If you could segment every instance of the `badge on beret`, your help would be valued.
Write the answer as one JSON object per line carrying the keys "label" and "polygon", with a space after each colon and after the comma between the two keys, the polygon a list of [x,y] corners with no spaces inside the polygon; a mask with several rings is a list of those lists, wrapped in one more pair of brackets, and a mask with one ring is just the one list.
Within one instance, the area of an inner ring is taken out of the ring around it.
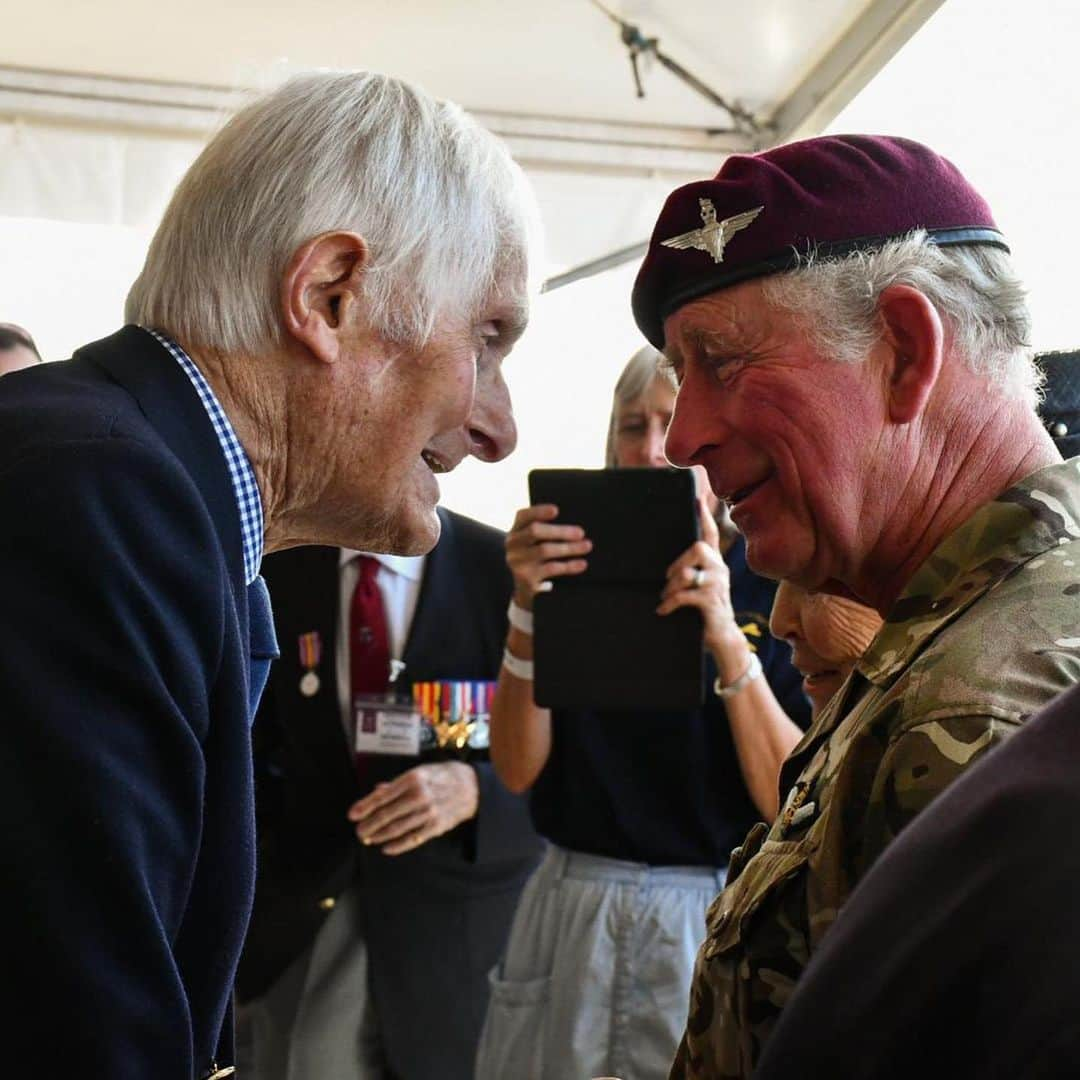
{"label": "badge on beret", "polygon": [[661,242],[663,246],[679,250],[694,249],[702,250],[712,255],[715,263],[722,263],[725,246],[736,233],[748,227],[763,210],[765,206],[759,206],[751,210],[737,214],[718,222],[716,218],[716,211],[712,200],[708,198],[698,198],[703,224],[701,228],[689,231],[672,237]]}

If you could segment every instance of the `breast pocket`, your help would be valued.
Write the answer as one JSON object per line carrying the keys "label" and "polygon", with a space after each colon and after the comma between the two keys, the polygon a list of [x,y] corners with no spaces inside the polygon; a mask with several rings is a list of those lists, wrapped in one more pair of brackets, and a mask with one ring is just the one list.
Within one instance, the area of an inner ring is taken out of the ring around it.
{"label": "breast pocket", "polygon": [[775,840],[753,832],[737,858],[735,878],[707,911],[707,934],[698,957],[688,1029],[707,1048],[717,1075],[749,1075],[778,1015],[786,1005],[809,958],[807,899],[807,884],[810,862],[818,843],[818,831],[812,828],[796,840]]}
{"label": "breast pocket", "polygon": [[760,849],[769,832],[769,826],[763,822],[757,822],[751,829],[743,843],[732,851],[728,864],[725,881],[725,886],[730,886],[738,878],[746,864]]}
{"label": "breast pocket", "polygon": [[[712,904],[707,914],[707,934],[703,952],[708,959],[739,949],[750,934],[763,912],[768,910],[771,918],[779,919],[785,931],[804,925],[806,920],[805,888],[792,889],[792,885],[805,876],[811,857],[817,847],[817,832],[813,828],[795,840],[776,840],[767,838],[765,829],[755,835],[756,826],[744,845],[732,854],[733,878],[729,876],[728,885]],[[799,893],[799,901],[789,895]]]}

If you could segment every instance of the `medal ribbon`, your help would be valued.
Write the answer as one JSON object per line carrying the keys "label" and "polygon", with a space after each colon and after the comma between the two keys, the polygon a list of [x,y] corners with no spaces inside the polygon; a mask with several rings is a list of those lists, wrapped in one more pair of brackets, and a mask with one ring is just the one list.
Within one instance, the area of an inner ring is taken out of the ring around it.
{"label": "medal ribbon", "polygon": [[320,665],[322,649],[321,635],[317,630],[299,635],[298,643],[300,666],[306,670],[312,670]]}
{"label": "medal ribbon", "polygon": [[414,703],[424,720],[434,732],[439,747],[444,748],[451,745],[458,749],[464,749],[478,721],[487,722],[494,694],[495,683],[490,681],[444,681],[414,682],[412,689]]}

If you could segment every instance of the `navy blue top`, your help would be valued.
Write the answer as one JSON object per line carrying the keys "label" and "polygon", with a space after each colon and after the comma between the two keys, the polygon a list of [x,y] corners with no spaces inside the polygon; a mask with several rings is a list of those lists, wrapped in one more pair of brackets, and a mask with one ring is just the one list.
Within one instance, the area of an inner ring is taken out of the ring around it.
{"label": "navy blue top", "polygon": [[[533,789],[530,803],[536,830],[556,844],[576,851],[656,865],[725,866],[731,850],[760,816],[745,788],[724,707],[711,688],[717,671],[710,657],[706,658],[707,700],[701,709],[689,711],[553,711],[551,754]],[[787,644],[770,636],[767,625],[777,584],[756,575],[746,565],[744,540],[740,537],[725,556],[731,574],[732,600],[738,622],[759,655],[768,682],[782,708],[800,728],[807,725],[810,711]]]}
{"label": "navy blue top", "polygon": [[274,644],[266,591],[245,585],[240,517],[225,458],[210,420],[189,379],[158,342],[139,328],[129,327],[63,361],[5,375],[0,386],[0,677],[4,747],[0,757],[0,816],[6,832],[0,852],[0,924],[4,929],[0,996],[17,1006],[4,1028],[4,1075],[94,1076],[120,1080],[191,1080],[233,1063],[231,990],[251,907],[255,870],[250,709]]}

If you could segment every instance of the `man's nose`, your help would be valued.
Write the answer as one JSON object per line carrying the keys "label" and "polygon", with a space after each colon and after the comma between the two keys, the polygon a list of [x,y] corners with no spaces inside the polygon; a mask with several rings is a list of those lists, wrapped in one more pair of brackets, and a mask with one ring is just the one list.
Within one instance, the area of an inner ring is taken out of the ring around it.
{"label": "man's nose", "polygon": [[778,587],[775,595],[769,623],[770,632],[774,638],[789,641],[802,635],[800,612],[801,601],[804,595],[799,588],[787,581],[782,581]]}
{"label": "man's nose", "polygon": [[477,385],[473,410],[468,422],[469,452],[484,462],[497,462],[507,457],[517,446],[517,431],[509,391],[501,372],[500,370]]}
{"label": "man's nose", "polygon": [[685,467],[700,463],[698,455],[704,447],[718,441],[714,433],[709,432],[706,412],[684,383],[678,392],[664,447],[666,457],[674,466]]}

